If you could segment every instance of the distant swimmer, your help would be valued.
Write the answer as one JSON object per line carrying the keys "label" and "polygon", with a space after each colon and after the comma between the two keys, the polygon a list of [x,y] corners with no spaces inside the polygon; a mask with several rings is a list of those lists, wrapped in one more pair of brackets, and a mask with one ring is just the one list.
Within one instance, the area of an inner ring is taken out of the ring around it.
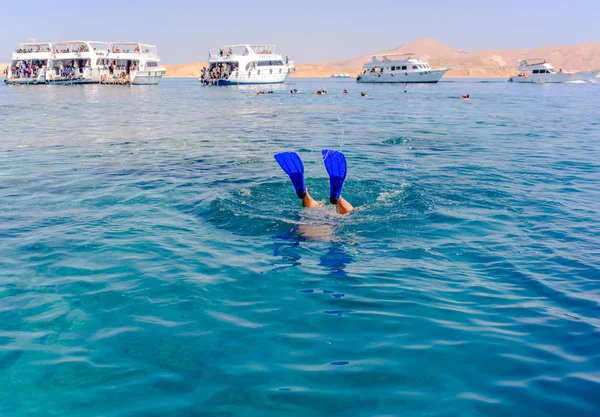
{"label": "distant swimmer", "polygon": [[343,94],[346,95],[348,94],[348,91],[345,89],[344,88]]}
{"label": "distant swimmer", "polygon": [[367,97],[368,96],[365,92],[361,92],[361,96],[363,97]]}
{"label": "distant swimmer", "polygon": [[461,99],[464,100],[470,100],[470,94],[463,94],[462,96],[461,94]]}
{"label": "distant swimmer", "polygon": [[311,93],[313,94],[320,95],[325,95],[328,93],[324,90],[322,89],[320,90],[319,90],[315,92]]}
{"label": "distant swimmer", "polygon": [[[346,159],[343,153],[335,150],[325,149],[322,152],[323,160],[330,179],[330,203],[337,206],[338,213],[343,214],[349,213],[353,210],[353,206],[342,197],[341,193],[344,181],[346,177],[347,169]],[[309,195],[305,182],[304,175],[304,167],[302,161],[297,153],[293,152],[282,152],[274,155],[275,159],[290,178],[296,191],[296,195],[302,200],[303,207],[308,208],[319,208],[320,204]]]}
{"label": "distant swimmer", "polygon": [[299,90],[295,89],[291,90],[290,89],[290,94],[297,94]]}

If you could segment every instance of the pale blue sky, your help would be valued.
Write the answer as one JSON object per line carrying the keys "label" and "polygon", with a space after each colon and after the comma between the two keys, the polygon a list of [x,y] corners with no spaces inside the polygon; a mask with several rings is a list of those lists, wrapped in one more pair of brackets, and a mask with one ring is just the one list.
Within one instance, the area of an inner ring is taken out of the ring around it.
{"label": "pale blue sky", "polygon": [[15,45],[34,36],[40,41],[69,39],[138,41],[156,44],[164,63],[183,63],[206,60],[208,48],[217,49],[219,45],[231,43],[275,43],[279,51],[302,63],[353,58],[386,49],[424,37],[438,40],[450,46],[471,51],[484,49],[527,48],[560,44],[564,45],[600,41],[600,1],[583,0],[576,2],[534,0],[485,2],[468,0],[456,3],[440,0],[319,1],[311,0],[289,1],[224,1],[220,0],[198,1],[183,0],[179,1],[65,1],[56,3],[35,1],[3,1],[0,12],[0,62],[8,62]]}

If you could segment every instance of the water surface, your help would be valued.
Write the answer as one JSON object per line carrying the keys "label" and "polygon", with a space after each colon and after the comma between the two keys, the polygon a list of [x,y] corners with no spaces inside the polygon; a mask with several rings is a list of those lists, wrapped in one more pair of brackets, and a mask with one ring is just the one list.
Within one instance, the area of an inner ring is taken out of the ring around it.
{"label": "water surface", "polygon": [[[202,88],[196,80],[166,79],[158,86],[76,86],[0,87],[0,416],[38,416],[598,416],[600,382],[600,85],[532,85],[456,80],[421,86],[356,85],[352,80],[294,80],[282,86]],[[275,152],[295,150],[303,157],[310,193],[325,204],[329,185],[320,155],[323,148],[342,149],[350,166],[343,195],[358,208],[349,217],[337,217],[329,205],[321,219],[332,235],[324,240],[303,240],[295,230],[307,220],[289,182],[272,157]],[[325,97],[309,94],[322,87],[329,91]],[[255,97],[253,92],[269,89],[275,93]],[[471,101],[457,99],[470,92]],[[297,87],[303,94],[289,95]]]}

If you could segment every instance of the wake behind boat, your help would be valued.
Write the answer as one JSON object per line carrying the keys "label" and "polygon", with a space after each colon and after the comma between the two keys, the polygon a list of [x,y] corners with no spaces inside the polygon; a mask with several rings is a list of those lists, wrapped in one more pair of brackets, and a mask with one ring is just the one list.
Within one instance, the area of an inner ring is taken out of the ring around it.
{"label": "wake behind boat", "polygon": [[[450,68],[434,70],[429,66],[428,62],[410,57],[415,53],[406,53],[404,54],[397,54],[383,55],[382,60],[378,60],[376,56],[372,56],[372,62],[363,65],[364,73],[357,76],[357,83],[437,83]],[[399,59],[396,57],[405,57]]]}
{"label": "wake behind boat", "polygon": [[295,70],[294,62],[278,53],[275,53],[275,45],[245,45],[233,45],[221,47],[218,54],[214,55],[209,51],[210,56],[208,69],[204,68],[199,81],[204,85],[217,85],[222,86],[229,85],[260,84],[283,83],[291,72]]}
{"label": "wake behind boat", "polygon": [[596,82],[596,78],[600,70],[587,71],[571,73],[564,72],[560,68],[558,73],[553,66],[543,59],[518,60],[518,76],[509,78],[509,82],[524,83],[563,83],[584,82],[589,83]]}

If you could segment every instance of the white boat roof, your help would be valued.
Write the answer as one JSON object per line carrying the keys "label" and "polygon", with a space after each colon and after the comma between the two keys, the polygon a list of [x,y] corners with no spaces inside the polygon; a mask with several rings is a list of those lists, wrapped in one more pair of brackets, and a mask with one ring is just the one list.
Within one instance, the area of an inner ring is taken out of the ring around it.
{"label": "white boat roof", "polygon": [[275,52],[276,45],[271,44],[239,44],[235,45],[225,45],[220,47],[220,51],[224,52],[223,56],[219,53],[215,54],[209,49],[209,62],[228,62],[233,60],[237,60],[241,57],[247,57],[244,59],[249,59],[249,57],[253,57],[253,59],[259,59],[263,57],[266,59],[281,59],[282,55]]}
{"label": "white boat roof", "polygon": [[[396,64],[394,65],[403,64],[428,64],[428,62],[415,58],[410,57],[415,54],[411,53],[405,53],[403,54],[393,54],[383,55],[381,60],[377,59],[377,56],[372,56],[372,61],[363,65],[363,68],[367,69],[381,66],[384,64]],[[400,59],[390,59],[390,57],[403,57]]]}
{"label": "white boat roof", "polygon": [[150,48],[156,48],[156,45],[140,43],[138,42],[120,42],[112,41],[114,42],[109,42],[109,45],[119,45],[140,46]]}
{"label": "white boat roof", "polygon": [[36,46],[47,45],[51,45],[51,42],[30,42],[28,43],[20,43],[19,46]]}
{"label": "white boat roof", "polygon": [[530,66],[539,65],[547,63],[547,59],[537,58],[529,58],[527,59],[519,60],[519,65],[524,66]]}
{"label": "white boat roof", "polygon": [[397,53],[393,54],[383,54],[381,55],[383,59],[388,61],[390,60],[389,57],[394,57],[399,56],[404,57],[408,56],[409,58],[417,54],[413,53]]}
{"label": "white boat roof", "polygon": [[276,47],[276,45],[272,44],[238,44],[236,45],[225,45],[220,47],[223,49],[232,48],[237,48],[244,47],[248,48],[254,52],[256,53],[256,50],[261,50],[259,49],[274,51]]}
{"label": "white boat roof", "polygon": [[104,41],[99,41],[81,40],[73,40],[69,41],[56,41],[51,43],[59,45],[74,44],[88,43],[91,44],[108,44],[108,42]]}
{"label": "white boat roof", "polygon": [[524,71],[531,70],[540,68],[545,69],[555,69],[546,59],[534,58],[530,58],[528,59],[518,60],[518,71]]}

